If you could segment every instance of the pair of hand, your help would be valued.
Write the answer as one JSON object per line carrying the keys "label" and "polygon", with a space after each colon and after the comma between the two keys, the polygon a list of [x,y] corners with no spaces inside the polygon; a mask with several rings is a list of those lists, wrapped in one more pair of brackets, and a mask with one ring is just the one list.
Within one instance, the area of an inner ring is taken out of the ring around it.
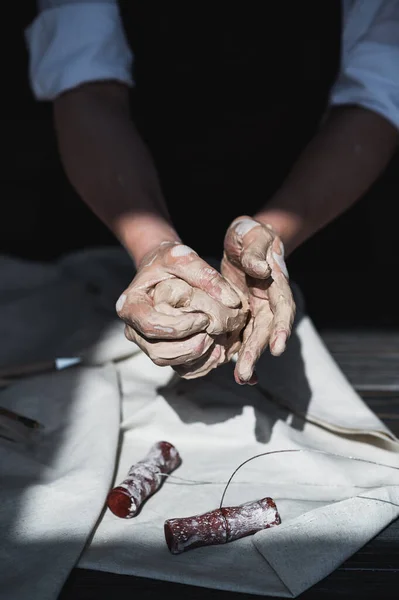
{"label": "pair of hand", "polygon": [[277,356],[283,352],[291,330],[295,309],[284,260],[284,249],[281,241],[271,228],[249,217],[240,217],[231,224],[226,235],[224,245],[225,250],[220,273],[211,267],[190,248],[180,243],[164,242],[143,259],[131,284],[118,300],[116,307],[118,314],[126,324],[125,336],[134,342],[159,366],[171,365],[182,377],[191,378],[204,375],[214,368],[228,361],[238,353],[235,375],[237,383],[256,383],[255,364],[268,344],[272,353]]}

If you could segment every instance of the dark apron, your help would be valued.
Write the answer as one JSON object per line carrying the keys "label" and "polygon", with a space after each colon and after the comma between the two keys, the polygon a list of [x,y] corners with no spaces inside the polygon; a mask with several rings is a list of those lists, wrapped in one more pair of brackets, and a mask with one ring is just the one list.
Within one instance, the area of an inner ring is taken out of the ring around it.
{"label": "dark apron", "polygon": [[127,35],[135,57],[134,74],[136,86],[132,96],[132,115],[154,158],[174,224],[184,241],[203,255],[221,256],[224,233],[231,220],[241,214],[253,214],[263,206],[281,184],[301,150],[315,133],[325,109],[329,91],[339,68],[341,28],[340,1],[243,2],[233,9],[232,4],[137,1],[120,1],[121,11]]}

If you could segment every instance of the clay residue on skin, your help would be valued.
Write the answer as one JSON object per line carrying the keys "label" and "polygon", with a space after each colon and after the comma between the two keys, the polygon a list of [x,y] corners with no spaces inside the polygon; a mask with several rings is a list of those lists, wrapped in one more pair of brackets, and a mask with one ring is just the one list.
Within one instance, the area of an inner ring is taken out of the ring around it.
{"label": "clay residue on skin", "polygon": [[251,317],[243,330],[242,341],[235,370],[235,378],[238,383],[252,383],[255,379],[254,368],[258,359],[268,345],[273,356],[279,356],[284,350],[291,331],[295,310],[295,306],[288,279],[288,274],[284,258],[284,247],[281,240],[271,225],[255,220],[248,216],[241,216],[232,223],[226,234],[224,244],[224,255],[222,263],[222,274],[230,283],[234,283],[248,299]]}
{"label": "clay residue on skin", "polygon": [[259,226],[258,222],[252,219],[248,218],[244,218],[235,222],[233,226],[237,234],[241,237],[242,237],[247,233],[253,229],[254,227]]}
{"label": "clay residue on skin", "polygon": [[168,333],[173,333],[173,328],[169,327],[167,327],[159,325],[154,325],[154,329],[160,331],[162,331]]}
{"label": "clay residue on skin", "polygon": [[153,264],[157,257],[157,254],[154,254],[154,255],[151,259],[150,261],[143,265],[143,268],[151,266]]}
{"label": "clay residue on skin", "polygon": [[[154,309],[159,309],[159,326],[162,326],[163,315],[171,311],[175,314],[200,313],[208,316],[209,324],[203,334],[197,334],[186,339],[174,342],[168,342],[156,344],[152,344],[152,360],[158,364],[165,359],[166,344],[174,355],[173,362],[181,376],[187,378],[193,378],[202,376],[231,358],[237,351],[239,347],[239,337],[247,319],[248,307],[245,297],[242,298],[242,304],[240,308],[235,309],[227,307],[213,299],[204,291],[194,288],[182,280],[176,278],[161,282],[155,287],[153,295]],[[154,356],[154,352],[158,352],[158,356]]]}
{"label": "clay residue on skin", "polygon": [[[274,260],[277,264],[280,270],[288,280],[288,276],[289,278],[288,272],[284,258],[284,248],[283,243],[279,240],[277,240],[279,244],[273,244],[272,256]],[[276,246],[278,246],[279,252],[275,251],[277,250]]]}
{"label": "clay residue on skin", "polygon": [[169,307],[174,309],[186,306],[190,303],[194,289],[188,284],[182,280],[175,277],[174,279],[166,280],[158,284],[154,289],[153,294],[153,298],[155,309],[159,308],[161,305],[165,311]]}
{"label": "clay residue on skin", "polygon": [[193,288],[181,280],[175,279],[161,282],[155,288],[153,297],[155,310],[160,302],[166,303],[174,308],[178,308],[183,313],[203,313],[207,315],[209,319],[209,324],[205,331],[211,335],[220,335],[229,332],[233,332],[238,328],[242,328],[248,309],[245,298],[243,298],[241,307],[236,309],[229,308],[211,298],[207,293],[199,289]]}
{"label": "clay residue on skin", "polygon": [[216,275],[217,273],[218,272],[214,269],[210,267],[205,267],[203,270],[203,272],[209,275]]}
{"label": "clay residue on skin", "polygon": [[117,301],[115,307],[117,312],[120,312],[122,309],[125,303],[127,298],[126,294],[122,294]]}
{"label": "clay residue on skin", "polygon": [[285,349],[287,339],[288,335],[286,331],[283,331],[278,333],[271,344],[271,350],[273,355],[279,356]]}
{"label": "clay residue on skin", "polygon": [[196,254],[194,250],[188,246],[180,244],[175,246],[171,249],[170,253],[172,257],[179,257],[186,256],[192,254]]}

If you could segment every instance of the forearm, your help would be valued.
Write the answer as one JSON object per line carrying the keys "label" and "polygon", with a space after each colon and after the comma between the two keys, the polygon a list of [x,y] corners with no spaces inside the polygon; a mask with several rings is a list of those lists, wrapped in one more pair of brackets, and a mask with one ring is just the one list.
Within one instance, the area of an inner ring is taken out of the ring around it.
{"label": "forearm", "polygon": [[255,217],[265,223],[270,223],[282,238],[288,254],[357,201],[383,172],[393,154],[397,144],[398,137],[396,129],[387,121],[375,113],[359,107],[344,107],[334,109],[318,133],[304,150],[292,170],[286,181],[272,199]]}
{"label": "forearm", "polygon": [[93,211],[114,233],[138,264],[146,253],[163,241],[174,241],[179,239],[172,225],[150,153],[141,139],[129,116],[128,90],[125,86],[114,83],[96,83],[82,86],[64,94],[54,101],[55,123],[61,156],[67,175],[77,192]]}

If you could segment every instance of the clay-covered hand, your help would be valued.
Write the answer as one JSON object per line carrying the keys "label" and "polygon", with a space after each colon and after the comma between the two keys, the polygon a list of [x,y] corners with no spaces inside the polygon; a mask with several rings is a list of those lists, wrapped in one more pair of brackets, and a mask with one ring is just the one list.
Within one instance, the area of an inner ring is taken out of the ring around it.
{"label": "clay-covered hand", "polygon": [[[186,365],[187,376],[200,376],[210,369],[206,366],[214,363],[219,352],[214,348],[216,337],[242,330],[246,316],[243,310],[240,296],[218,271],[214,269],[201,259],[194,250],[182,244],[170,242],[166,242],[144,257],[132,282],[119,299],[116,305],[118,314],[126,324],[125,331],[126,337],[137,344],[157,365],[164,366]],[[189,375],[194,371],[198,375]],[[197,363],[193,369],[193,362]]]}
{"label": "clay-covered hand", "polygon": [[165,314],[180,316],[189,313],[203,313],[209,317],[209,324],[206,328],[206,332],[195,334],[183,340],[169,341],[159,341],[147,347],[148,353],[157,364],[171,364],[180,376],[189,379],[200,377],[205,375],[211,370],[229,361],[239,350],[241,343],[241,334],[246,324],[248,317],[248,304],[245,297],[237,290],[238,294],[242,299],[241,307],[235,308],[229,308],[211,297],[204,291],[194,288],[180,279],[174,279],[159,283],[154,290],[154,309]]}
{"label": "clay-covered hand", "polygon": [[282,242],[270,225],[266,225],[248,216],[241,216],[233,221],[226,234],[224,244],[224,254],[221,270],[224,277],[247,296],[251,313],[251,317],[243,333],[243,339],[235,370],[235,378],[238,383],[253,383],[257,380],[254,371],[257,360],[268,345],[272,354],[278,356],[284,351],[292,326],[295,314],[295,305],[288,279],[288,274],[284,259],[284,248]]}

